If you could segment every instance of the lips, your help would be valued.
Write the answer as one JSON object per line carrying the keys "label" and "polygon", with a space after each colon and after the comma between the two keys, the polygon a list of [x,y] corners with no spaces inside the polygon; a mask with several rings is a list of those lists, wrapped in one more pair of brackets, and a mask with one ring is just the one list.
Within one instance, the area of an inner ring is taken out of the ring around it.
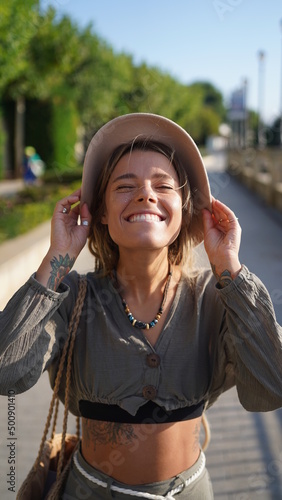
{"label": "lips", "polygon": [[128,217],[127,220],[129,222],[160,222],[164,219],[162,217],[156,214],[147,213],[144,213],[140,214],[134,214]]}

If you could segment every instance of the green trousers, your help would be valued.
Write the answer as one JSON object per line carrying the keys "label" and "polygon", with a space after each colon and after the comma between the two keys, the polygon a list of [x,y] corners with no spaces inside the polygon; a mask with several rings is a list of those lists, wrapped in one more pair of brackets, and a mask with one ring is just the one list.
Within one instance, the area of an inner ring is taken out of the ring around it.
{"label": "green trousers", "polygon": [[138,499],[159,500],[163,498],[179,500],[213,500],[212,486],[208,472],[205,466],[205,458],[202,452],[196,463],[190,468],[178,475],[168,480],[154,483],[138,485],[128,485],[117,481],[109,476],[90,466],[84,459],[78,450],[73,459],[70,472],[67,480],[63,496],[63,500],[124,500],[129,499],[134,500]]}

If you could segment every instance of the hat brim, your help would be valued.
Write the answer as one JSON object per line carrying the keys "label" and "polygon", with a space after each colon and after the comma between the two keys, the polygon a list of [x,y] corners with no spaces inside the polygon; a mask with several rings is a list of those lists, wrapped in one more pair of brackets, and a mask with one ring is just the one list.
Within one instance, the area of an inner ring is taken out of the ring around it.
{"label": "hat brim", "polygon": [[85,156],[82,179],[82,186],[81,203],[86,202],[90,208],[92,202],[92,198],[95,190],[94,187],[99,175],[105,164],[113,152],[119,145],[127,143],[134,140],[137,136],[141,138],[146,137],[170,146],[176,153],[178,158],[186,172],[193,195],[195,214],[192,219],[190,229],[192,238],[195,244],[200,243],[203,239],[203,225],[201,211],[204,207],[211,211],[211,204],[212,200],[209,183],[206,170],[200,153],[195,143],[189,134],[181,127],[174,122],[162,116],[148,113],[134,113],[117,117],[104,125],[94,136],[90,143]]}

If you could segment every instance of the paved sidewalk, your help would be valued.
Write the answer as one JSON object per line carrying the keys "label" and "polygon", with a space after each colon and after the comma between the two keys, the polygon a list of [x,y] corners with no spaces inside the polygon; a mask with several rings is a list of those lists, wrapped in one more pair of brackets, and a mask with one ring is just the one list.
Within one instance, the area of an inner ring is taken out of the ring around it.
{"label": "paved sidewalk", "polygon": [[[213,483],[215,499],[230,500],[282,500],[282,410],[265,413],[250,413],[245,411],[238,402],[236,390],[232,389],[222,396],[208,412],[208,417],[211,425],[212,437],[210,446],[207,452],[207,464]],[[242,261],[264,281],[273,299],[278,321],[282,324],[282,226],[271,210],[267,209],[258,199],[223,171],[223,157],[209,157],[209,176],[213,194],[231,207],[239,218],[243,231],[240,256]],[[36,385],[28,392],[16,397],[16,458],[16,472],[17,486],[21,483],[36,456],[51,396],[51,392],[46,374],[44,374]],[[0,396],[0,500],[14,499],[15,495],[7,490],[8,459],[9,455],[7,421],[7,399]],[[76,264],[77,269],[82,272],[93,268],[93,259],[85,248]],[[71,417],[69,431],[74,432],[74,419]]]}
{"label": "paved sidewalk", "polygon": [[25,186],[24,181],[21,179],[16,179],[14,180],[6,180],[0,181],[0,196],[7,197],[12,195],[19,191],[21,191]]}
{"label": "paved sidewalk", "polygon": [[[211,475],[216,499],[229,500],[282,500],[282,409],[273,412],[261,413],[248,413],[239,404],[235,388],[222,395],[219,400],[208,412],[208,417],[211,425],[212,437],[211,444],[207,452],[207,464]],[[242,228],[242,239],[240,255],[241,262],[247,265],[249,269],[258,275],[266,285],[273,300],[278,322],[282,325],[282,223],[280,215],[267,207],[253,194],[226,173],[214,170],[209,173],[213,195],[232,208],[238,218]]]}

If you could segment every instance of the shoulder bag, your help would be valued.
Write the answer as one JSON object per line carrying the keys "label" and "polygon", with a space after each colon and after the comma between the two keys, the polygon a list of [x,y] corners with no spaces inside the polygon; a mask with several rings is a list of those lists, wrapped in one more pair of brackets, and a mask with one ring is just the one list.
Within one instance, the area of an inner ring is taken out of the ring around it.
{"label": "shoulder bag", "polygon": [[[77,416],[77,424],[76,435],[67,433],[67,425],[69,402],[69,391],[71,375],[72,356],[75,338],[87,289],[87,283],[86,276],[80,276],[78,294],[69,325],[68,337],[63,348],[55,381],[53,393],[45,426],[38,454],[33,466],[25,480],[18,491],[16,500],[60,500],[70,467],[72,456],[80,441],[80,418]],[[58,393],[62,375],[65,365],[66,360],[66,382],[64,408],[63,428],[60,434],[55,434],[58,413],[59,403]],[[47,438],[51,423],[53,417],[52,433],[50,439]]]}

